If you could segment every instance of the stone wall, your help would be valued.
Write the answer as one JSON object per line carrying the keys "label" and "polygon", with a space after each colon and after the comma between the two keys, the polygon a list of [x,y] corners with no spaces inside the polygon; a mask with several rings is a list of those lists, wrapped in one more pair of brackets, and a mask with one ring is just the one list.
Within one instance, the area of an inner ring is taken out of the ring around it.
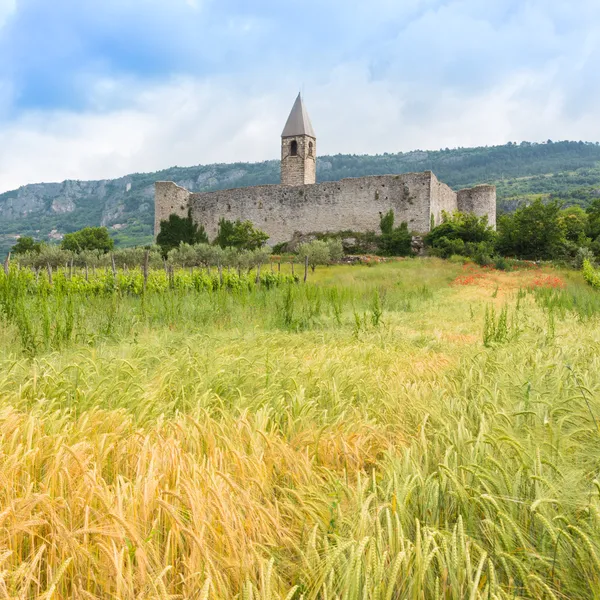
{"label": "stone wall", "polygon": [[458,210],[462,212],[471,212],[478,216],[487,216],[489,224],[496,228],[496,187],[489,185],[481,185],[470,189],[460,190],[457,194],[457,200]]}
{"label": "stone wall", "polygon": [[440,224],[442,220],[442,213],[445,212],[451,213],[457,210],[457,194],[447,185],[439,181],[435,175],[432,175],[431,205],[430,210],[433,217],[433,223],[435,227]]}
{"label": "stone wall", "polygon": [[[316,140],[308,136],[299,136],[282,138],[281,169],[281,181],[282,185],[296,186],[307,184],[314,184],[316,181]],[[292,141],[296,141],[297,145],[297,155],[292,156],[290,152],[290,146]],[[309,146],[312,142],[312,154],[311,156]]]}
{"label": "stone wall", "polygon": [[219,218],[249,220],[269,235],[269,245],[289,241],[297,233],[351,231],[379,231],[380,216],[390,209],[394,210],[397,224],[406,220],[410,229],[419,232],[429,231],[429,210],[432,173],[427,173],[369,177],[293,187],[276,185],[252,187],[188,195],[194,221],[204,224],[210,240],[216,236]]}
{"label": "stone wall", "polygon": [[160,230],[160,221],[168,219],[172,213],[185,218],[188,214],[190,192],[172,182],[155,182],[155,216],[154,235],[157,236]]}
{"label": "stone wall", "polygon": [[359,178],[309,185],[288,186],[280,185],[260,186],[193,194],[173,183],[159,181],[156,185],[156,202],[155,235],[159,231],[160,220],[168,218],[171,212],[185,217],[189,208],[195,221],[203,224],[210,239],[214,239],[217,233],[219,219],[223,217],[229,220],[251,220],[255,226],[268,234],[270,245],[291,240],[296,233],[304,234],[316,232],[369,231],[379,232],[380,216],[391,209],[395,212],[395,223],[407,222],[411,231],[422,234],[430,230],[432,214],[437,225],[440,221],[442,211],[463,210],[489,216],[489,222],[495,226],[495,188],[491,186],[480,186],[471,190],[462,190],[458,195],[429,172]]}

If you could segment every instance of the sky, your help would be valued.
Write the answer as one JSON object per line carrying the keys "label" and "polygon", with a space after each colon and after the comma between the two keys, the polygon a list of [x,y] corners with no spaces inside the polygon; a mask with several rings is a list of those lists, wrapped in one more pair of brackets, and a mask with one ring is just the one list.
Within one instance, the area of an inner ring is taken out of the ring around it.
{"label": "sky", "polygon": [[217,162],[258,161],[278,158],[281,131],[298,91],[302,90],[318,139],[318,154],[352,153],[363,154],[565,139],[600,141],[600,0],[209,0],[0,0],[0,193],[28,183],[117,177],[130,173]]}

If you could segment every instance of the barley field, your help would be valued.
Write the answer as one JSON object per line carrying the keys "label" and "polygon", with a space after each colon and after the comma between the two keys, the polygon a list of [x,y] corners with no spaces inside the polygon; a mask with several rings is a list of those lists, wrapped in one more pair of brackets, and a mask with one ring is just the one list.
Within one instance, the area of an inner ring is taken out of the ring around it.
{"label": "barley field", "polygon": [[0,277],[0,599],[347,599],[600,599],[600,293],[585,282],[581,273],[529,267],[507,272],[433,259],[413,259],[374,265],[319,267],[305,285],[285,271],[262,281],[228,272],[222,286],[206,283],[214,275],[186,273],[145,290],[104,273],[102,285],[62,272],[51,282],[15,268]]}

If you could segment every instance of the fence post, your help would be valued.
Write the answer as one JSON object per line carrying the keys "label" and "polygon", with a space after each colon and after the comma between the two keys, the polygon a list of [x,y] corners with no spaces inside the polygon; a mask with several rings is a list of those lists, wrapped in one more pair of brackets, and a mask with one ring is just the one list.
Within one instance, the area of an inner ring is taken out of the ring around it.
{"label": "fence post", "polygon": [[294,263],[293,259],[289,262],[291,262],[291,266],[292,276],[294,275]]}
{"label": "fence post", "polygon": [[223,284],[223,277],[222,266],[220,262],[218,264],[218,268],[220,285],[222,286]]}
{"label": "fence post", "polygon": [[49,262],[47,264],[47,268],[49,280],[49,284],[52,285],[53,283],[52,272],[52,268]]}
{"label": "fence post", "polygon": [[260,283],[260,275],[261,265],[259,262],[257,265],[256,282],[256,284],[259,285]]}
{"label": "fence post", "polygon": [[89,280],[89,274],[88,265],[86,261],[85,264],[85,279],[87,283]]}
{"label": "fence post", "polygon": [[5,275],[7,275],[8,277],[9,271],[9,267],[10,263],[11,253],[9,252],[4,262],[4,269]]}
{"label": "fence post", "polygon": [[308,274],[309,259],[308,255],[305,256],[304,273],[304,283],[306,283]]}
{"label": "fence post", "polygon": [[74,261],[73,256],[70,261],[70,266],[69,279],[72,279],[73,273],[73,267]]}
{"label": "fence post", "polygon": [[143,276],[144,280],[143,287],[144,293],[146,290],[147,286],[148,274],[149,258],[149,254],[150,250],[146,249],[144,257],[143,270]]}
{"label": "fence post", "polygon": [[114,256],[115,255],[111,253],[111,260],[113,276],[116,278],[116,266]]}

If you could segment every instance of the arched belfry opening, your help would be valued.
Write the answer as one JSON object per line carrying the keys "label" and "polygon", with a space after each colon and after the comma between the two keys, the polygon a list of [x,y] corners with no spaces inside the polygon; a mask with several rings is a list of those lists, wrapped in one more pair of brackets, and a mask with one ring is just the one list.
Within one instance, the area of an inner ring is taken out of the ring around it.
{"label": "arched belfry opening", "polygon": [[316,136],[300,93],[294,104],[282,133],[281,162],[281,181],[282,185],[294,186],[312,184],[316,183]]}

